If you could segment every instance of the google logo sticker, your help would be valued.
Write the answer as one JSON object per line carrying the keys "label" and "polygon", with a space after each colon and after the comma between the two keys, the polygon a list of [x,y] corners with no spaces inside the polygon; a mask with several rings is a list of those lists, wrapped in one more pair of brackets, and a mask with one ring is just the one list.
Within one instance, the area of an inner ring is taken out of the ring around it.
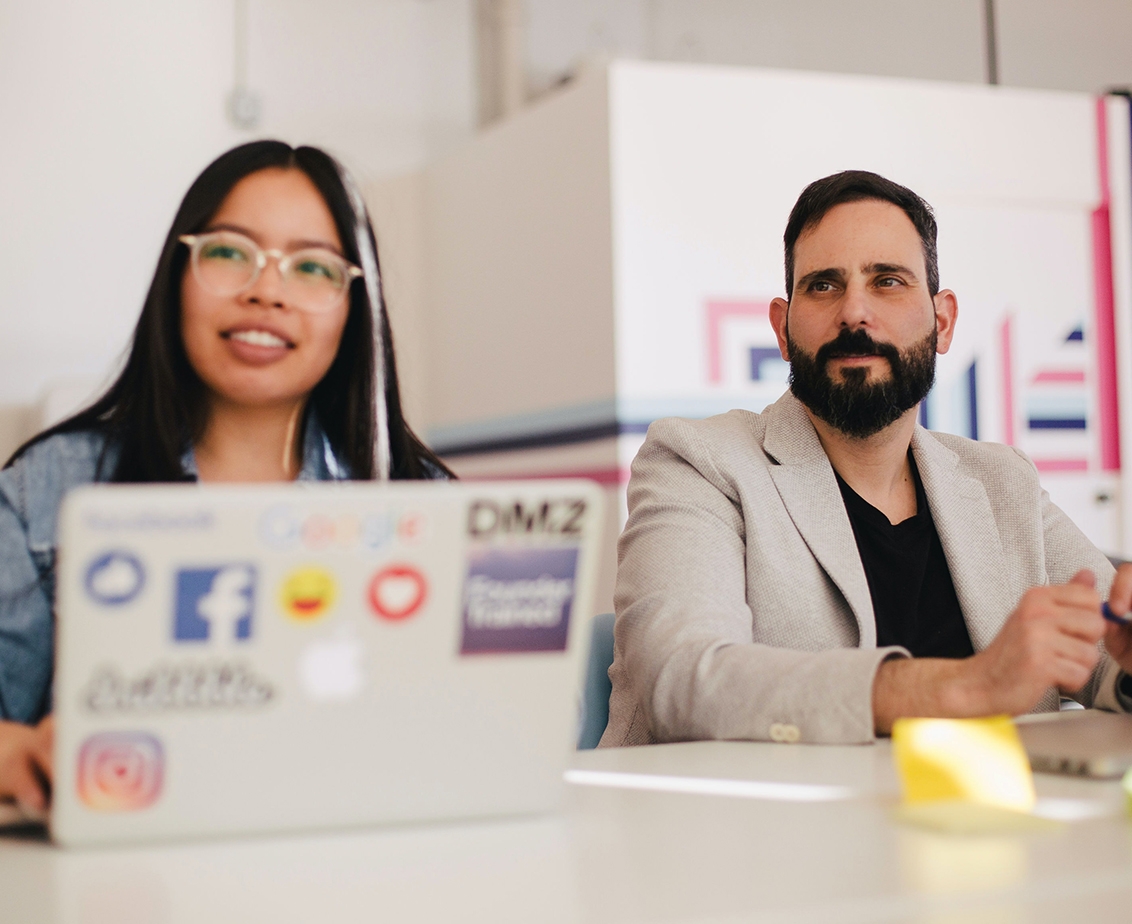
{"label": "google logo sticker", "polygon": [[413,543],[424,534],[426,521],[424,515],[414,512],[404,513],[388,511],[358,515],[350,512],[334,514],[320,512],[300,513],[287,506],[279,506],[266,511],[259,524],[259,534],[262,541],[271,548],[282,550],[303,549],[313,551],[359,548],[375,550],[396,538],[403,542]]}

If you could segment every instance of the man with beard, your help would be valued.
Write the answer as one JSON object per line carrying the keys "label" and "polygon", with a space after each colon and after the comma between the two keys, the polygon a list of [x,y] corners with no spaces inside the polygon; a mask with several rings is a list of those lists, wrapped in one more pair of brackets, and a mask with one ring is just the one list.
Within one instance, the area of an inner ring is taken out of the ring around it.
{"label": "man with beard", "polygon": [[784,234],[787,298],[773,300],[769,316],[791,370],[790,391],[760,414],[739,410],[702,421],[672,419],[655,422],[631,469],[628,523],[620,541],[610,719],[602,746],[704,738],[854,743],[887,733],[899,716],[964,717],[1058,709],[1060,694],[1073,696],[1085,705],[1125,710],[1132,702],[1132,628],[1104,621],[1102,595],[1117,615],[1132,610],[1132,567],[1114,568],[1042,491],[1032,462],[1012,448],[927,431],[917,425],[917,407],[933,383],[935,355],[949,349],[958,311],[955,293],[939,289],[935,221],[929,206],[915,193],[875,174],[852,170],[816,181],[801,194]]}

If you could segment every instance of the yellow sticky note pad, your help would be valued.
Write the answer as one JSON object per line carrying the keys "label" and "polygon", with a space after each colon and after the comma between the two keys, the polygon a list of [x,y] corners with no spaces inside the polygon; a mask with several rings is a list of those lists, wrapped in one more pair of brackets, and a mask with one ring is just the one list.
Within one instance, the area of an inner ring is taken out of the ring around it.
{"label": "yellow sticky note pad", "polygon": [[937,802],[963,802],[1028,813],[1035,805],[1036,797],[1030,765],[1012,720],[1005,716],[975,719],[900,719],[895,722],[892,734],[894,756],[906,805]]}
{"label": "yellow sticky note pad", "polygon": [[958,801],[941,801],[901,805],[894,810],[896,820],[942,833],[984,835],[1023,834],[1060,830],[1064,823],[1013,810],[982,804]]}

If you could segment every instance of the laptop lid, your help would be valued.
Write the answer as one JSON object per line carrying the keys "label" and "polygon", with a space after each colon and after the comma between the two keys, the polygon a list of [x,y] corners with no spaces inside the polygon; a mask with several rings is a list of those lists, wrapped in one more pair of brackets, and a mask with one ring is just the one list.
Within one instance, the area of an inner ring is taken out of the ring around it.
{"label": "laptop lid", "polygon": [[1132,765],[1132,716],[1095,710],[1074,709],[1061,712],[1020,717],[1015,723],[1034,770],[1042,772],[1061,773],[1099,778],[1114,778],[1122,776]]}
{"label": "laptop lid", "polygon": [[591,612],[602,511],[601,489],[586,481],[545,481],[484,484],[428,483],[261,486],[93,486],[69,494],[61,514],[57,593],[56,734],[52,837],[66,844],[444,819],[544,811],[555,807],[575,736],[581,641]]}

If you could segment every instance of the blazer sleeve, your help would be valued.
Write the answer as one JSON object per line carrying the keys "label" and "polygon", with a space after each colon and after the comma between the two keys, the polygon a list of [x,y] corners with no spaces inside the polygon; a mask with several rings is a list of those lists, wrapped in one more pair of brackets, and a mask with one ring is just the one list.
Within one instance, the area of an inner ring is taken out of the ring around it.
{"label": "blazer sleeve", "polygon": [[[796,740],[820,743],[864,743],[875,739],[871,689],[878,665],[888,657],[908,655],[903,649],[834,648],[815,652],[755,644],[753,626],[760,614],[747,599],[745,530],[759,527],[745,522],[737,497],[713,463],[710,451],[677,420],[655,423],[633,465],[628,494],[629,518],[619,543],[619,563],[615,597],[617,654],[613,671],[616,709],[624,710],[632,699],[633,719],[622,717],[622,740],[603,740],[603,744],[702,739]],[[647,723],[648,737],[632,732],[642,721]]]}
{"label": "blazer sleeve", "polygon": [[9,469],[1,473],[0,484],[0,719],[29,723],[37,721],[48,708],[53,659],[54,630],[49,589],[31,551],[26,521],[20,510],[19,472]]}

